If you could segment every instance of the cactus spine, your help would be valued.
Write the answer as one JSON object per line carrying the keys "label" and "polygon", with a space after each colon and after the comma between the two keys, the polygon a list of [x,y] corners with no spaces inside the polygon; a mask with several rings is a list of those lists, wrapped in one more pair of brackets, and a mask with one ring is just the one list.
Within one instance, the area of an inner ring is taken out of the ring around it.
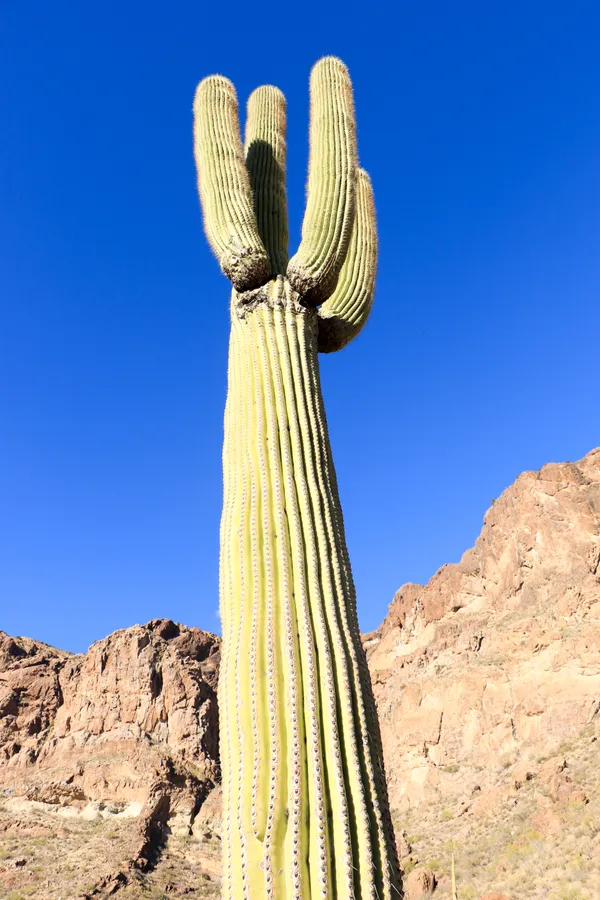
{"label": "cactus spine", "polygon": [[195,155],[207,237],[224,271],[233,283],[224,452],[224,506],[221,527],[221,608],[223,647],[219,692],[224,803],[224,897],[228,900],[309,900],[315,898],[389,900],[400,895],[398,867],[389,813],[377,716],[358,627],[355,596],[319,380],[318,352],[339,350],[357,334],[368,316],[373,294],[377,247],[372,191],[367,174],[357,168],[352,88],[347,70],[337,58],[327,57],[318,62],[311,75],[311,138],[307,205],[300,248],[288,264],[285,188],[285,99],[274,86],[259,87],[249,99],[244,152],[240,138],[234,86],[217,75],[201,81],[195,96]]}

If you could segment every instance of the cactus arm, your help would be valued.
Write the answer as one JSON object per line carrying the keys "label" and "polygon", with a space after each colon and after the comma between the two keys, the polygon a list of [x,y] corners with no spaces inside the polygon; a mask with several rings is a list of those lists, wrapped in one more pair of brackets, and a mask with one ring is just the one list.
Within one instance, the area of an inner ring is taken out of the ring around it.
{"label": "cactus arm", "polygon": [[310,145],[307,201],[300,247],[288,264],[287,275],[292,287],[304,297],[305,302],[315,306],[323,302],[332,292],[348,246],[354,214],[354,199],[357,159],[353,98],[351,82],[345,65],[336,57],[325,57],[313,67],[310,83]]}
{"label": "cactus arm", "polygon": [[343,348],[355,337],[364,326],[370,313],[374,293],[377,259],[377,238],[373,192],[368,174],[359,168],[356,191],[356,210],[349,247],[333,295],[319,308],[319,352],[332,352]]}
{"label": "cactus arm", "polygon": [[240,138],[236,92],[230,81],[220,76],[210,76],[199,83],[194,100],[194,149],[198,174],[198,186],[204,217],[205,233],[222,269],[239,292],[259,287],[270,278],[270,265],[268,256],[260,236],[253,208],[252,195]]}
{"label": "cactus arm", "polygon": [[270,85],[264,85],[253,91],[248,100],[245,136],[245,148],[246,162],[253,194],[254,206],[259,232],[269,256],[273,274],[284,274],[288,263],[288,230],[285,182],[286,154],[286,100],[279,89]]}

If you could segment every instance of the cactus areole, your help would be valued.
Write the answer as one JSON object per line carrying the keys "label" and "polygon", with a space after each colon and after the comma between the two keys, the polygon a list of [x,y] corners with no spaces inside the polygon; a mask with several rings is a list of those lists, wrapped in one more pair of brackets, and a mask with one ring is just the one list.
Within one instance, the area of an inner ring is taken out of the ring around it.
{"label": "cactus areole", "polygon": [[307,202],[299,251],[288,261],[285,183],[285,98],[275,86],[260,86],[249,98],[244,147],[241,141],[234,85],[220,75],[207,78],[198,85],[194,105],[194,134],[199,190],[208,240],[233,288],[224,448],[224,504],[221,527],[221,609],[223,649],[219,689],[224,800],[223,895],[228,900],[335,898],[339,900],[385,900],[402,896],[389,812],[377,715],[358,626],[355,595],[320,386],[318,353],[340,350],[360,331],[368,316],[373,296],[377,247],[372,189],[367,174],[358,168],[352,90],[346,67],[337,58],[325,57],[313,68],[310,85],[310,151]]}

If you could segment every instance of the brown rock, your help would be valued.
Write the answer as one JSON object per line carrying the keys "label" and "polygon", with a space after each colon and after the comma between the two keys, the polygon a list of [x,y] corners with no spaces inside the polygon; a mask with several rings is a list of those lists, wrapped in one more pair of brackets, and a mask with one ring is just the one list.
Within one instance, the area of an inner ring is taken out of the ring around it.
{"label": "brown rock", "polygon": [[167,819],[172,826],[189,830],[196,810],[218,777],[218,751],[216,687],[220,643],[216,636],[166,620],[156,620],[122,631],[92,645],[86,655],[72,655],[25,638],[12,638],[0,632],[0,704],[4,712],[0,722],[0,783],[28,801],[76,808],[90,816],[115,813],[138,815],[159,783],[169,795]]}
{"label": "brown rock", "polygon": [[510,900],[510,896],[500,893],[496,892],[492,892],[482,896],[480,900]]}
{"label": "brown rock", "polygon": [[538,777],[539,783],[546,786],[550,799],[556,803],[564,801],[587,803],[588,799],[584,792],[574,783],[567,769],[567,761],[561,757],[555,757],[548,760],[541,766]]}
{"label": "brown rock", "polygon": [[407,839],[407,832],[403,830],[397,833],[396,838],[396,845],[398,857],[401,860],[411,855],[412,851],[412,847]]}
{"label": "brown rock", "polygon": [[546,837],[560,832],[563,826],[563,822],[559,813],[551,809],[543,809],[529,817],[533,827]]}
{"label": "brown rock", "polygon": [[198,836],[204,837],[208,834],[216,836],[220,840],[222,836],[222,787],[219,785],[210,792],[200,808],[193,824],[193,833]]}
{"label": "brown rock", "polygon": [[567,761],[562,757],[554,757],[545,761],[540,768],[538,775],[538,780],[540,784],[547,785],[554,781],[557,777],[561,777],[567,767]]}
{"label": "brown rock", "polygon": [[436,883],[435,874],[424,868],[414,868],[404,879],[404,888],[406,900],[414,900],[431,895],[435,889]]}

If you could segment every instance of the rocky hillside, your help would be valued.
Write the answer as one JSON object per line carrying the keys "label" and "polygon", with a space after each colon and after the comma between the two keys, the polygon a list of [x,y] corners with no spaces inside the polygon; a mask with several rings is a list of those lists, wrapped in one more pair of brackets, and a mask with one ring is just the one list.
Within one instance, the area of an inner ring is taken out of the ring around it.
{"label": "rocky hillside", "polygon": [[[392,809],[407,869],[418,860],[434,870],[447,873],[453,848],[464,898],[483,896],[488,885],[513,898],[600,898],[600,799],[598,789],[600,714],[600,452],[599,448],[577,463],[549,464],[536,472],[524,472],[487,511],[479,538],[456,565],[445,565],[426,585],[406,584],[398,591],[380,630],[364,639],[379,709]],[[449,896],[447,879],[440,878],[439,896]]]}
{"label": "rocky hillside", "polygon": [[[381,719],[392,806],[408,896],[450,897],[449,864],[454,852],[460,899],[579,900],[600,898],[600,495],[600,449],[576,463],[554,464],[521,475],[487,511],[480,537],[458,564],[443,567],[426,586],[410,584],[400,588],[380,629],[364,638]],[[211,896],[218,892],[220,808],[218,781],[216,682],[220,643],[215,636],[162,619],[119,632],[93,645],[87,655],[73,656],[31,640],[0,635],[0,898],[54,900],[113,896],[123,900],[146,897]]]}
{"label": "rocky hillside", "polygon": [[[91,646],[86,655],[71,655],[26,638],[12,638],[0,632],[0,848],[0,889],[46,900],[104,896],[129,885],[152,885],[144,873],[154,870],[160,858],[168,885],[169,853],[161,853],[166,835],[189,837],[200,829],[205,880],[219,872],[219,854],[201,820],[215,802],[204,803],[218,781],[218,715],[216,695],[220,641],[216,636],[166,620],[158,620],[115,633]],[[190,865],[190,884],[196,887],[198,866]],[[178,881],[185,881],[185,866],[176,865]]]}

